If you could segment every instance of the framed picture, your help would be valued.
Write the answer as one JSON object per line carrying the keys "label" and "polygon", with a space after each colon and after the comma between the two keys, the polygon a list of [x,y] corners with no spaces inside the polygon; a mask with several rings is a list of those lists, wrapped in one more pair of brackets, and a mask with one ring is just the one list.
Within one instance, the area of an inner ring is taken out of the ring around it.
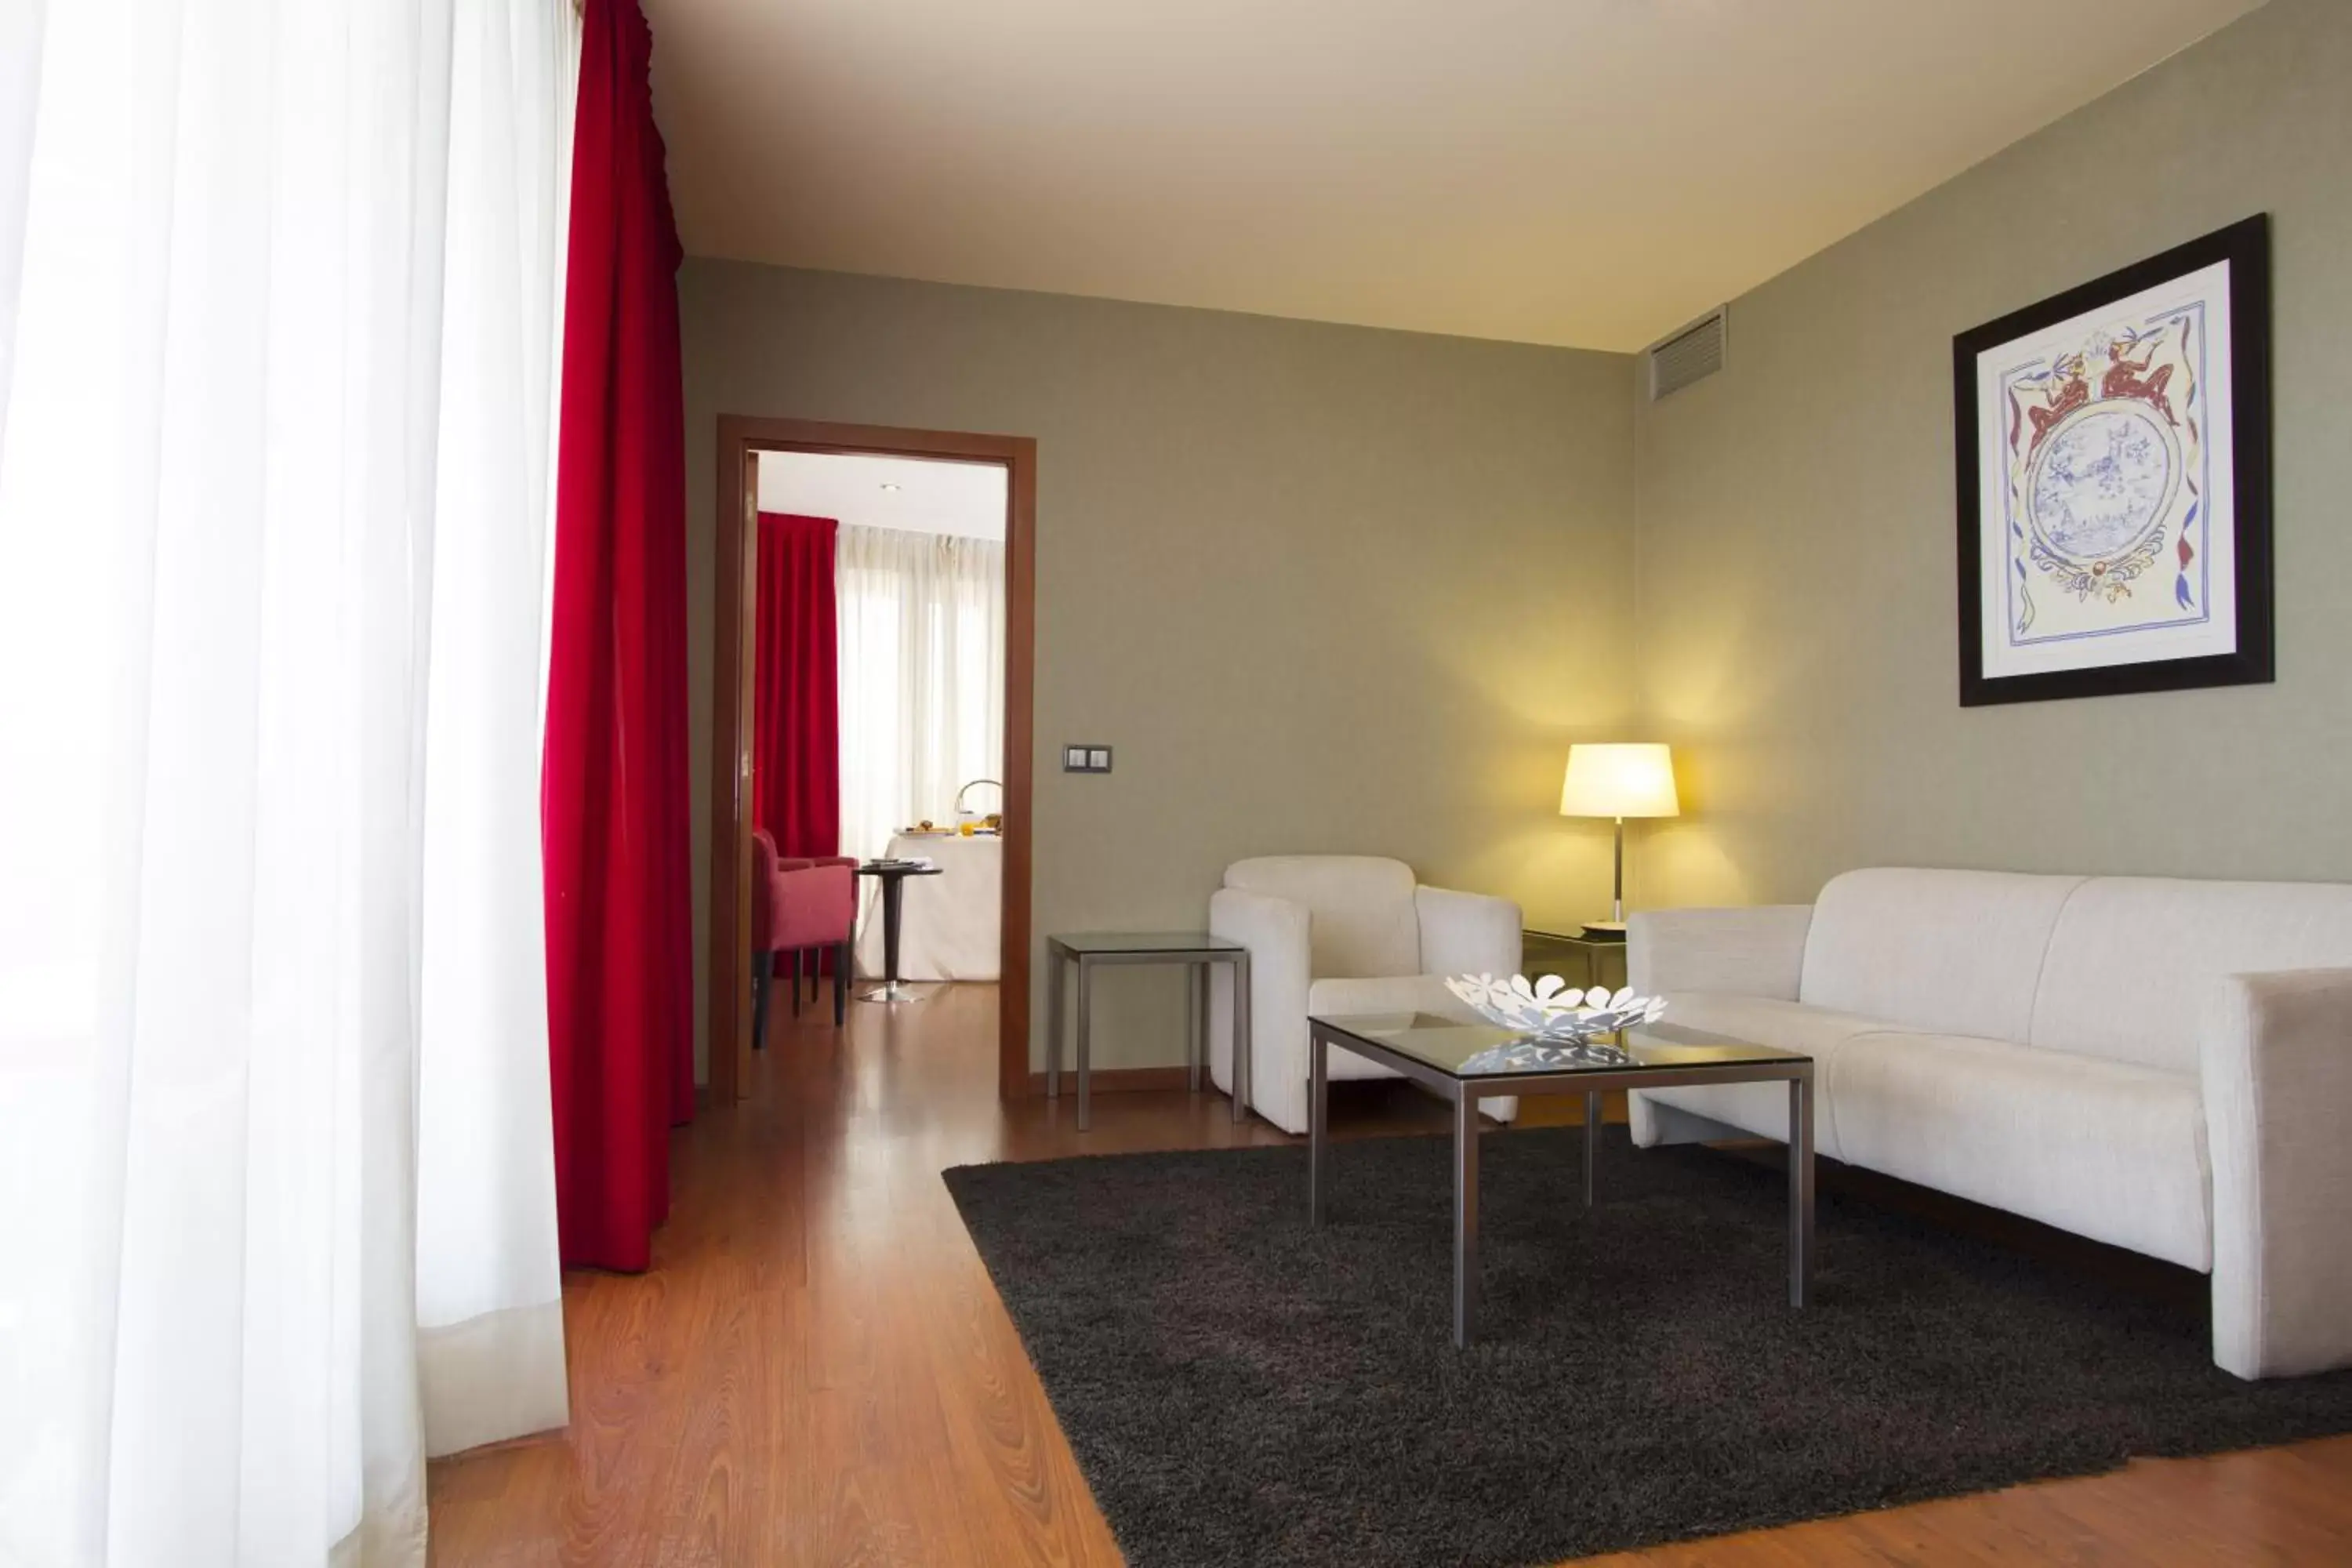
{"label": "framed picture", "polygon": [[2271,681],[2273,678],[2271,533],[2268,238],[2266,216],[2257,216],[1954,338],[1961,705],[1965,706]]}

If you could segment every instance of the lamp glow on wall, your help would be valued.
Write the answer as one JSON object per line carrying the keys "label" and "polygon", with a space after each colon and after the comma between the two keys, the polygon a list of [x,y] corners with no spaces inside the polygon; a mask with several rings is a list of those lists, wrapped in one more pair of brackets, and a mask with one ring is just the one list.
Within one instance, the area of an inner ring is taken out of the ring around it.
{"label": "lamp glow on wall", "polygon": [[1625,931],[1623,897],[1624,820],[1628,817],[1669,817],[1680,815],[1669,747],[1663,743],[1572,744],[1565,775],[1559,809],[1561,816],[1612,818],[1616,824],[1612,908],[1610,921],[1586,923],[1586,935],[1622,938]]}

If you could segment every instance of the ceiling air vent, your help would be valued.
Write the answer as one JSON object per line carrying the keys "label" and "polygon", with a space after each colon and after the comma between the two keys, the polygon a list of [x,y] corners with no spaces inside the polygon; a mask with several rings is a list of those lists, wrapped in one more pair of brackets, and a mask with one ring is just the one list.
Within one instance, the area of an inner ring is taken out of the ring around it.
{"label": "ceiling air vent", "polygon": [[1647,350],[1650,401],[1655,402],[1722,369],[1725,360],[1727,308],[1718,308]]}

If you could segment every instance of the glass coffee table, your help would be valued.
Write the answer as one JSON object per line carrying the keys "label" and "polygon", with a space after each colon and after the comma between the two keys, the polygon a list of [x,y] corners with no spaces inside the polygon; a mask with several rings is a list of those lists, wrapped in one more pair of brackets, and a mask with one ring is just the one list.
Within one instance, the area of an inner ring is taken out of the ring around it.
{"label": "glass coffee table", "polygon": [[1583,1201],[1588,1209],[1594,1202],[1602,1095],[1611,1090],[1783,1080],[1789,1085],[1788,1178],[1790,1306],[1803,1307],[1808,1285],[1814,1210],[1813,1059],[1808,1056],[1658,1023],[1625,1031],[1573,1055],[1555,1050],[1542,1066],[1526,1060],[1529,1037],[1500,1026],[1461,1023],[1423,1013],[1310,1018],[1310,1221],[1318,1227],[1324,1221],[1330,1160],[1328,1096],[1328,1051],[1340,1047],[1390,1068],[1446,1100],[1454,1107],[1454,1342],[1465,1348],[1475,1335],[1478,1299],[1478,1101],[1496,1097],[1582,1094],[1585,1103]]}

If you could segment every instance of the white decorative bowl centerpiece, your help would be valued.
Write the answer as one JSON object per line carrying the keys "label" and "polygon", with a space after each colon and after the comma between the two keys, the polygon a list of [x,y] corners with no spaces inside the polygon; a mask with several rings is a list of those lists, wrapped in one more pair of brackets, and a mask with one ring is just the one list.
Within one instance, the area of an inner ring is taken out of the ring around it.
{"label": "white decorative bowl centerpiece", "polygon": [[1655,1021],[1667,1008],[1664,998],[1636,996],[1629,987],[1612,993],[1603,986],[1582,990],[1570,986],[1558,975],[1547,975],[1532,983],[1523,974],[1501,980],[1488,974],[1449,976],[1445,983],[1451,993],[1492,1024],[1518,1032],[1524,1038],[1463,1063],[1463,1071],[1503,1071],[1559,1066],[1615,1064],[1630,1059],[1620,1047],[1600,1043],[1601,1037]]}

